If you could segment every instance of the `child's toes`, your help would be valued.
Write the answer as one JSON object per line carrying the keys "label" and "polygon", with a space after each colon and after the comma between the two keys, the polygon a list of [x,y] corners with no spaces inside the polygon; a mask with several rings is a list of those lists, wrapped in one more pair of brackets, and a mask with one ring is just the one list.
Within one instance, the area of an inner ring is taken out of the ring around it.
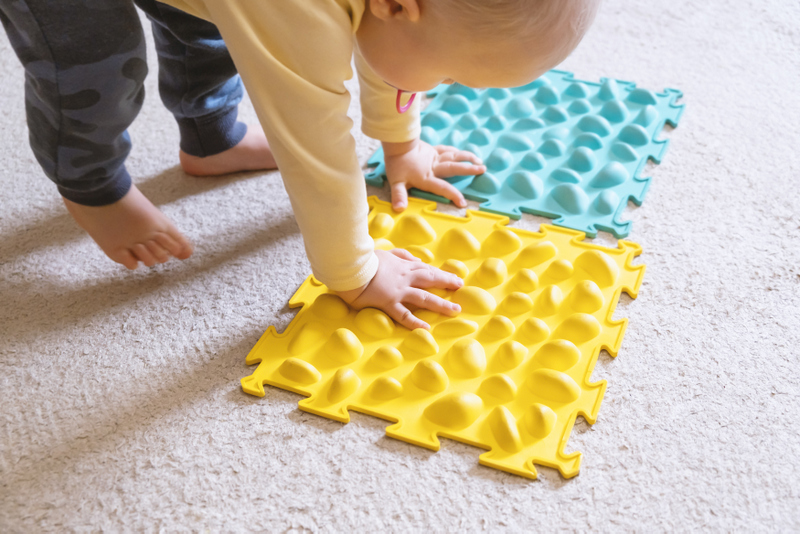
{"label": "child's toes", "polygon": [[131,251],[127,249],[123,249],[113,254],[109,254],[109,257],[114,261],[121,264],[130,270],[135,270],[138,266],[138,260]]}
{"label": "child's toes", "polygon": [[169,258],[169,254],[167,250],[154,240],[151,240],[145,243],[145,245],[150,252],[154,256],[158,263],[165,263]]}
{"label": "child's toes", "polygon": [[179,253],[175,254],[175,257],[181,260],[185,260],[189,258],[193,253],[193,246],[187,240],[183,239],[182,247]]}
{"label": "child's toes", "polygon": [[187,239],[176,229],[172,229],[170,233],[157,233],[154,240],[165,249],[173,256],[179,259],[184,260],[191,256],[193,250],[191,245]]}
{"label": "child's toes", "polygon": [[130,248],[134,255],[148,267],[154,266],[157,260],[144,244],[138,243]]}

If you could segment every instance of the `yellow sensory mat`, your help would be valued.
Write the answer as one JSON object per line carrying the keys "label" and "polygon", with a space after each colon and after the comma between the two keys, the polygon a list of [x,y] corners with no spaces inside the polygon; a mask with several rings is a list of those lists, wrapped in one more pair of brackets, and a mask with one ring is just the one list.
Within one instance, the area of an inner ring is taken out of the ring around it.
{"label": "yellow sensory mat", "polygon": [[546,225],[538,233],[507,227],[508,217],[470,210],[465,218],[435,212],[436,203],[410,198],[408,209],[397,215],[387,203],[370,196],[369,229],[378,249],[404,248],[423,261],[461,276],[466,284],[457,291],[434,291],[463,307],[455,319],[424,310],[415,313],[432,326],[431,331],[399,327],[379,309],[353,310],[322,284],[310,276],[290,300],[290,307],[303,307],[282,335],[270,326],[247,356],[247,364],[260,363],[252,375],[241,379],[244,392],[264,397],[264,383],[308,396],[298,403],[302,410],[347,423],[350,409],[395,422],[386,429],[386,435],[437,451],[441,436],[488,450],[479,457],[483,465],[535,479],[535,464],[557,468],[565,478],[578,475],[581,452],[564,453],[577,414],[594,424],[606,387],[606,381],[590,382],[591,374],[601,349],[616,357],[628,321],[611,319],[622,290],[635,299],[645,271],[644,265],[631,265],[642,248],[624,240],[614,249],[586,243],[582,232]]}

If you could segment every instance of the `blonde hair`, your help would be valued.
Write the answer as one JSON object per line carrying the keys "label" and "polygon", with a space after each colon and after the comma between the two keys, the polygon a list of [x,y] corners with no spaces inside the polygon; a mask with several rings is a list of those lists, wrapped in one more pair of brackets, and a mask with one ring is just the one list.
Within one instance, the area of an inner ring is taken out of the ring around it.
{"label": "blonde hair", "polygon": [[599,0],[425,0],[422,9],[426,8],[443,24],[455,25],[456,29],[466,33],[464,37],[503,39],[511,40],[534,39],[544,42],[556,42],[560,45],[551,51],[551,55],[564,59],[579,43],[593,21],[599,4]]}

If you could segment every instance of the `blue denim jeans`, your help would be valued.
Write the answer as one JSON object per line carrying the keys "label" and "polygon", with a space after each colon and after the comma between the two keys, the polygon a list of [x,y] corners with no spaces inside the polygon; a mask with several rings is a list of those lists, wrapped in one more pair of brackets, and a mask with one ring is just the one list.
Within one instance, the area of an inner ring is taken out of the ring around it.
{"label": "blue denim jeans", "polygon": [[[0,18],[11,44],[25,69],[25,104],[31,147],[44,172],[57,186],[62,196],[79,204],[95,206],[110,204],[122,198],[131,187],[131,178],[124,166],[131,144],[127,129],[141,108],[144,98],[144,80],[147,74],[144,37],[139,17],[131,0],[0,0]],[[236,145],[246,133],[246,126],[236,121],[238,104],[243,96],[243,86],[217,28],[212,24],[152,0],[136,0],[151,20],[159,62],[159,90],[163,102],[178,122],[181,149],[188,154],[203,157],[221,152]]]}

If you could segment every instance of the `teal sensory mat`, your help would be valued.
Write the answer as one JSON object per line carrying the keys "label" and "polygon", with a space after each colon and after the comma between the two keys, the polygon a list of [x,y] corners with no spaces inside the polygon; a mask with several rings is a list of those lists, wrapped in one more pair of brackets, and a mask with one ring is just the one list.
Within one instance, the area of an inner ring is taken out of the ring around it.
{"label": "teal sensory mat", "polygon": [[[518,88],[477,90],[456,84],[439,86],[427,94],[435,98],[422,113],[422,140],[434,145],[445,144],[473,152],[484,160],[488,172],[481,175],[448,178],[468,199],[481,202],[481,210],[519,219],[524,212],[554,219],[554,224],[581,231],[592,237],[600,230],[610,232],[619,239],[630,234],[631,222],[620,220],[628,199],[641,206],[651,179],[640,175],[648,159],[660,164],[668,145],[668,140],[657,138],[666,124],[677,127],[685,105],[677,103],[683,92],[666,88],[662,94],[636,87],[635,83],[605,78],[598,83],[576,80],[570,72],[553,70],[529,84]],[[382,152],[380,148],[368,162],[367,184],[381,187],[386,179]],[[447,203],[442,197],[412,188],[411,195]]]}

